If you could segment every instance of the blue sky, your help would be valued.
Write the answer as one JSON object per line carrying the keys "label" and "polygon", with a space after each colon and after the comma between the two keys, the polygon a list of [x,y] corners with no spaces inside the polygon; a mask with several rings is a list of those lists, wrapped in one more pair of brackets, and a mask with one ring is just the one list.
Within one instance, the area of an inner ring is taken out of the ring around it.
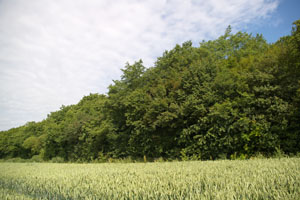
{"label": "blue sky", "polygon": [[253,24],[249,26],[250,27],[244,29],[244,31],[255,34],[255,33],[259,33],[262,34],[269,43],[273,43],[277,41],[280,37],[285,36],[290,34],[291,32],[292,23],[297,20],[300,19],[300,0],[280,0],[277,8],[266,20],[262,20],[259,24]]}
{"label": "blue sky", "polygon": [[196,47],[200,41],[214,39],[223,34],[227,26],[231,25],[234,32],[240,30],[255,33],[262,33],[269,42],[274,42],[282,36],[290,34],[293,21],[300,18],[299,0],[176,0],[43,0],[0,0],[0,130],[5,130],[22,125],[29,121],[40,121],[46,118],[49,113],[57,110],[63,105],[76,104],[82,97],[91,93],[106,93],[109,85],[112,81],[120,78],[121,70],[127,62],[131,63],[142,58],[146,67],[153,66],[155,59],[165,51],[173,48],[176,44],[180,44],[190,39]]}

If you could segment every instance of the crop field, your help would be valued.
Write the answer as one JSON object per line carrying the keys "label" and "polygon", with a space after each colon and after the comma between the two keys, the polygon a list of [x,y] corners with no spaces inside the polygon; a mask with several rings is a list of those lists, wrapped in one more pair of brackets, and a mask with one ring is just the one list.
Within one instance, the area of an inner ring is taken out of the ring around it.
{"label": "crop field", "polygon": [[0,199],[118,199],[276,199],[293,200],[300,199],[300,158],[284,158],[280,159],[262,159],[238,161],[202,161],[147,163],[114,163],[92,164],[67,164],[45,163],[0,163]]}

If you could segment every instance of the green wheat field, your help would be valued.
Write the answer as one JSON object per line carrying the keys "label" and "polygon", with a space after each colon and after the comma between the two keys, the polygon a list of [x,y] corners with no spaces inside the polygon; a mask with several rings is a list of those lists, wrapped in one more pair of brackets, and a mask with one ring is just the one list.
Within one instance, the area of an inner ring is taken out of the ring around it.
{"label": "green wheat field", "polygon": [[136,163],[119,163],[85,164],[31,163],[0,163],[0,199],[85,199],[181,199],[276,199],[293,200],[300,199],[300,158],[282,158],[280,159],[267,159],[243,160],[201,161],[172,162]]}

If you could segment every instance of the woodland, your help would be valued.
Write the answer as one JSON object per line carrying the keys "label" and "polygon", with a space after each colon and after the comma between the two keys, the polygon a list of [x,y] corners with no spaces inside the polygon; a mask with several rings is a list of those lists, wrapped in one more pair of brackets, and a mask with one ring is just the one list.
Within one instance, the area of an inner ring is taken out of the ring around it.
{"label": "woodland", "polygon": [[259,155],[269,157],[279,152],[289,155],[299,154],[300,148],[300,20],[296,20],[292,27],[291,34],[280,38],[277,42],[271,44],[266,42],[263,35],[254,35],[243,32],[232,33],[229,25],[224,34],[215,40],[203,41],[195,48],[190,40],[165,52],[162,56],[158,57],[153,67],[146,68],[141,60],[132,64],[128,64],[123,68],[120,80],[115,80],[109,85],[107,94],[91,94],[82,98],[78,104],[63,106],[57,111],[52,112],[41,122],[29,122],[22,126],[0,132],[0,159],[9,159],[16,158],[46,161],[59,158],[67,162],[86,162],[99,161],[103,162],[113,159],[152,160],[158,158],[169,160],[247,159]]}

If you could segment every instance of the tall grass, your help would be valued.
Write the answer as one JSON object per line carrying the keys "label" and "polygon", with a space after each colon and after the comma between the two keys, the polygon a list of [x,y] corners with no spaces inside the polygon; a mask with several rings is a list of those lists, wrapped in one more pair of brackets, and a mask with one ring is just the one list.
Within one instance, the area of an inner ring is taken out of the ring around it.
{"label": "tall grass", "polygon": [[40,163],[0,163],[0,199],[286,199],[300,199],[300,158],[283,158],[281,159],[268,159],[225,161],[203,161],[141,163],[128,163],[78,164]]}

